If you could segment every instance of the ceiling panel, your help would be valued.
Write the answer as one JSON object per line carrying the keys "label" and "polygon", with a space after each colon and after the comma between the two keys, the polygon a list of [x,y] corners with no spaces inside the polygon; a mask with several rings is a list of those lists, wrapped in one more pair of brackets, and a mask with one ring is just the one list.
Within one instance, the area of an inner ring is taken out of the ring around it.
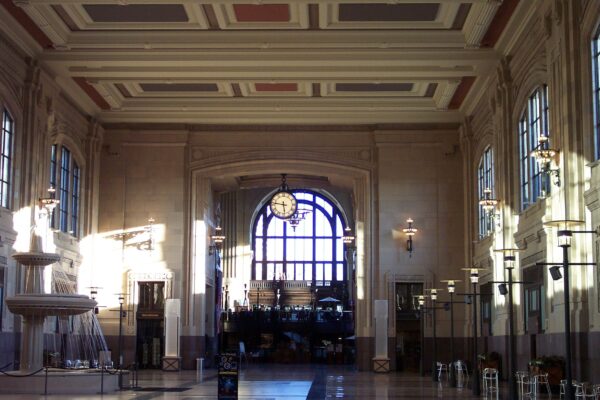
{"label": "ceiling panel", "polygon": [[396,0],[388,2],[363,0],[323,1],[231,0],[219,1],[173,0],[30,0],[0,2],[0,17],[20,29],[6,29],[18,44],[24,34],[36,47],[31,54],[56,77],[64,92],[92,116],[103,123],[154,122],[241,124],[321,123],[325,124],[457,122],[463,119],[461,107],[481,82],[478,78],[497,65],[498,53],[481,45],[494,46],[517,7],[518,0],[489,1],[485,0]]}

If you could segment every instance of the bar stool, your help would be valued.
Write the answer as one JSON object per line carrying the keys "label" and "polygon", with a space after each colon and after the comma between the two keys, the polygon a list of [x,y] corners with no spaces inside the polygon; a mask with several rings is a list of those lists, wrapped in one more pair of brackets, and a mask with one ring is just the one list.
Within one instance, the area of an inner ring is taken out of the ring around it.
{"label": "bar stool", "polygon": [[549,396],[551,396],[551,388],[548,379],[548,373],[542,373],[544,374],[539,374],[534,377],[535,379],[535,383],[534,381],[535,386],[534,395],[537,396],[538,392],[538,386],[545,385],[546,391]]}
{"label": "bar stool", "polygon": [[484,393],[493,392],[498,392],[499,388],[498,383],[498,370],[494,368],[485,368],[483,371],[483,385]]}
{"label": "bar stool", "polygon": [[583,382],[577,382],[579,383],[574,383],[573,385],[575,389],[575,398],[586,399],[597,399],[596,394],[594,390],[587,383]]}
{"label": "bar stool", "polygon": [[517,371],[515,374],[518,386],[518,394],[519,398],[523,398],[525,396],[530,396],[531,392],[529,375],[527,371]]}
{"label": "bar stool", "polygon": [[444,363],[437,361],[439,362],[436,362],[437,367],[437,371],[438,381],[440,381],[441,383],[442,375],[445,372],[447,380],[449,380],[448,368],[448,364],[444,364]]}
{"label": "bar stool", "polygon": [[457,360],[454,364],[457,380],[457,386],[459,387],[463,387],[469,379],[469,375],[468,370],[465,363],[461,360]]}

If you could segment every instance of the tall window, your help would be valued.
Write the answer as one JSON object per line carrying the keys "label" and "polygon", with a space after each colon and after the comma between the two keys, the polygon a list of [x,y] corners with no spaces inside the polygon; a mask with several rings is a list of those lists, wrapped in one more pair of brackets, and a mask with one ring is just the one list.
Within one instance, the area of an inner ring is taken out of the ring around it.
{"label": "tall window", "polygon": [[67,147],[55,144],[51,147],[50,168],[50,186],[54,188],[60,202],[57,209],[54,213],[52,220],[52,226],[64,232],[67,232],[77,237],[78,233],[80,205],[80,168],[73,158],[71,152]]}
{"label": "tall window", "polygon": [[[484,152],[480,160],[478,168],[478,191],[479,199],[486,198],[485,190],[488,189],[492,192],[489,194],[490,198],[495,198],[494,175],[494,168],[493,151],[491,147],[487,147]],[[481,204],[479,206],[479,233],[480,237],[486,237],[492,230],[492,214],[486,211]]]}
{"label": "tall window", "polygon": [[13,140],[14,134],[14,121],[6,109],[4,109],[2,119],[2,127],[0,149],[0,206],[9,209],[10,205],[12,174]]}
{"label": "tall window", "polygon": [[313,281],[318,285],[325,285],[332,281],[342,281],[346,279],[346,265],[342,237],[344,233],[344,228],[340,212],[334,204],[319,194],[311,191],[299,190],[293,192],[298,201],[298,208],[310,211],[302,222],[295,229],[287,222],[275,217],[271,212],[268,204],[263,205],[254,222],[253,245],[254,254],[252,279],[259,280],[268,280],[279,279]]}
{"label": "tall window", "polygon": [[541,173],[540,169],[534,157],[531,156],[531,152],[539,145],[539,136],[549,136],[548,114],[549,112],[548,97],[548,89],[545,84],[534,91],[528,100],[525,109],[522,113],[519,122],[518,130],[519,136],[519,146],[521,197],[521,209],[523,210],[535,203],[538,198],[550,191],[549,176]]}
{"label": "tall window", "polygon": [[599,29],[592,41],[592,75],[593,97],[593,114],[594,132],[595,158],[600,160],[600,31]]}

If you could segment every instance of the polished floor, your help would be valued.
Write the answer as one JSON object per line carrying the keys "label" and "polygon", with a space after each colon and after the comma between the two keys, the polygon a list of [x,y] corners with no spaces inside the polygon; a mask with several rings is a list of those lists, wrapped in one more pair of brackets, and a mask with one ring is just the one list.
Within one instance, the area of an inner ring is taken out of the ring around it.
{"label": "polished floor", "polygon": [[[424,377],[414,374],[393,372],[389,373],[357,372],[353,367],[324,365],[260,364],[244,365],[239,376],[239,389],[238,398],[244,400],[294,400],[335,399],[339,398],[356,399],[476,399],[468,388],[450,388],[446,381],[441,383],[432,382],[431,377]],[[165,372],[159,371],[141,371],[138,376],[137,389],[129,389],[114,393],[99,395],[70,396],[62,395],[1,395],[0,399],[88,399],[127,400],[131,399],[148,400],[154,399],[197,400],[217,399],[217,375],[215,369],[208,369],[199,377],[195,371]],[[123,383],[130,385],[127,378]]]}

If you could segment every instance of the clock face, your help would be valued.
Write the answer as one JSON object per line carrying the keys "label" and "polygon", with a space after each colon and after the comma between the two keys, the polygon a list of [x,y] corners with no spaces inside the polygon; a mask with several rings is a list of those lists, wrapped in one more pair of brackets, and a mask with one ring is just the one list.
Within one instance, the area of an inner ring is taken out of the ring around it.
{"label": "clock face", "polygon": [[296,212],[297,208],[297,201],[293,194],[289,192],[285,191],[281,191],[274,194],[271,200],[270,204],[270,208],[273,214],[277,217],[281,219],[286,219],[292,216]]}

